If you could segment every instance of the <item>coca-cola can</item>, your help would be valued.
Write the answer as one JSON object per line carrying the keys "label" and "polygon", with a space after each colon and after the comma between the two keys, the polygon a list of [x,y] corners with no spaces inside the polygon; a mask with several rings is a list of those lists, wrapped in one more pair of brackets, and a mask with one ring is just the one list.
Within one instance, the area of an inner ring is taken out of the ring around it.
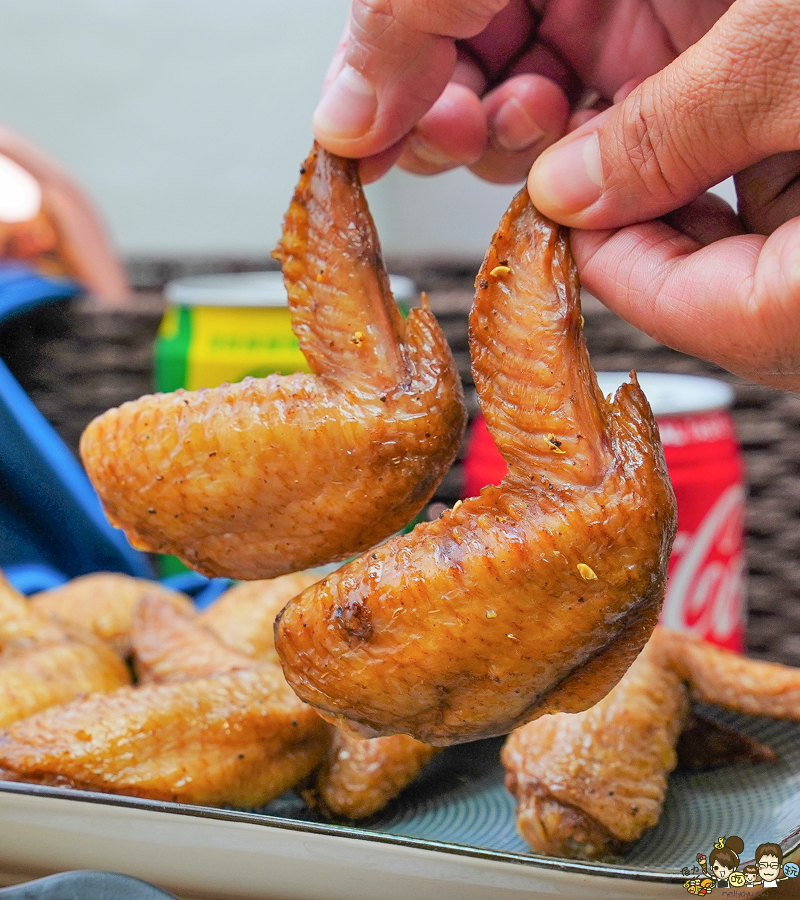
{"label": "coca-cola can", "polygon": [[[746,613],[744,539],[745,517],[744,465],[730,410],[735,394],[728,384],[711,378],[661,373],[638,373],[639,382],[650,403],[659,426],[667,467],[677,500],[678,529],[670,561],[668,585],[660,622],[669,628],[691,632],[715,644],[741,652],[744,648]],[[508,470],[488,433],[482,417],[472,424],[465,460],[464,496],[475,496],[485,484],[498,483]],[[608,396],[629,377],[627,372],[598,372],[600,389]]]}

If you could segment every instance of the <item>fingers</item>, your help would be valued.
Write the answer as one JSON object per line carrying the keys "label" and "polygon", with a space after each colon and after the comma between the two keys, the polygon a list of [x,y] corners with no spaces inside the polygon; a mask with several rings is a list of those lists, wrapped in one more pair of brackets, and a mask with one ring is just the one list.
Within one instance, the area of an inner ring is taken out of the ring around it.
{"label": "fingers", "polygon": [[483,30],[495,14],[507,6],[508,0],[467,0],[457,3],[439,1],[419,3],[414,0],[353,0],[348,39],[341,62],[314,115],[315,136],[330,152],[353,157],[369,156],[381,152],[402,138],[434,103],[447,85],[456,63],[455,40],[473,37]]}
{"label": "fingers", "polygon": [[534,159],[564,133],[569,115],[569,104],[563,92],[553,81],[539,75],[525,74],[510,78],[484,98],[483,107],[489,129],[487,150],[471,168],[476,175],[490,182],[511,183],[523,181]]}
{"label": "fingers", "polygon": [[663,222],[650,222],[613,231],[574,231],[570,242],[585,286],[615,312],[669,347],[712,361],[746,378],[783,389],[800,390],[800,219],[794,219],[780,227],[768,238],[758,235],[734,236],[703,246]]}
{"label": "fingers", "polygon": [[400,167],[415,174],[432,175],[462,165],[470,165],[481,157],[487,146],[487,121],[480,99],[470,88],[450,82],[432,108],[422,119],[406,140],[399,162]]}
{"label": "fingers", "polygon": [[769,235],[783,223],[800,214],[800,151],[771,156],[737,174],[735,179],[740,215],[748,231]]}
{"label": "fingers", "polygon": [[800,20],[793,5],[776,0],[735,3],[710,31],[672,63],[637,87],[620,103],[596,117],[543,153],[533,165],[528,184],[532,200],[544,213],[562,223],[581,228],[611,228],[657,217],[690,201],[713,184],[771,154],[796,149],[800,127]]}
{"label": "fingers", "polygon": [[118,259],[101,218],[83,191],[63,168],[36,147],[12,131],[0,125],[0,152],[16,162],[37,179],[41,188],[43,205],[50,214],[59,237],[59,251],[70,271],[98,298],[110,304],[117,304],[129,296],[130,289],[124,269]]}

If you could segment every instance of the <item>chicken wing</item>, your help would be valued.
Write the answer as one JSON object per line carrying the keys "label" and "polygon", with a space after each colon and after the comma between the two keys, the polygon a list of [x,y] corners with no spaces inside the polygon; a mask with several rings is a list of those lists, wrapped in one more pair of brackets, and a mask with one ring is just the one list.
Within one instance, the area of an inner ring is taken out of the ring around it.
{"label": "chicken wing", "polygon": [[250,807],[262,805],[308,777],[320,764],[330,744],[330,729],[313,710],[295,697],[277,665],[258,662],[224,646],[212,632],[174,605],[168,597],[154,593],[140,599],[134,618],[132,637],[136,663],[146,682],[138,687],[120,689],[102,698],[93,695],[31,718],[0,734],[1,777],[183,802]]}
{"label": "chicken wing", "polygon": [[139,683],[174,681],[202,677],[245,669],[257,669],[260,664],[252,658],[225,645],[216,634],[202,624],[197,617],[190,616],[156,594],[142,596],[134,612],[132,628],[132,643],[134,658]]}
{"label": "chicken wing", "polygon": [[227,591],[200,615],[199,620],[219,637],[225,645],[254,658],[280,664],[274,645],[274,620],[286,603],[304,589],[319,580],[320,576],[305,571],[266,580],[239,583]]}
{"label": "chicken wing", "polygon": [[133,612],[141,597],[147,594],[157,594],[167,599],[179,608],[189,612],[194,609],[190,598],[178,592],[170,590],[155,582],[114,572],[98,572],[73,579],[61,587],[39,593],[30,598],[30,609],[58,623],[88,631],[109,644],[122,657],[128,656],[131,651],[131,631]]}
{"label": "chicken wing", "polygon": [[547,711],[587,709],[611,689],[640,651],[655,624],[663,598],[668,558],[675,530],[675,505],[652,412],[634,377],[608,403],[598,389],[582,335],[577,274],[564,231],[536,212],[523,190],[504,217],[479,274],[470,326],[474,376],[487,424],[509,466],[508,477],[433,522],[421,524],[340,569],[290,602],[276,622],[276,645],[288,679],[299,695],[332,721],[368,736],[402,731],[432,744],[449,744],[503,733]]}
{"label": "chicken wing", "polygon": [[256,807],[282,794],[318,766],[328,745],[328,733],[318,716],[296,698],[275,666],[263,665],[256,669],[175,682],[122,688],[108,694],[94,694],[12,724],[0,734],[0,778],[57,785],[186,803]]}
{"label": "chicken wing", "polygon": [[358,738],[337,729],[329,753],[315,777],[313,786],[303,792],[303,797],[310,805],[330,817],[354,820],[366,818],[376,814],[418,777],[427,764],[436,756],[440,749],[401,734],[369,739]]}
{"label": "chicken wing", "polygon": [[122,660],[109,648],[99,641],[91,638],[72,638],[65,636],[58,641],[31,647],[27,641],[23,646],[10,646],[0,654],[0,728],[45,709],[64,703],[82,695],[96,692],[105,693],[130,683],[130,674]]}
{"label": "chicken wing", "polygon": [[[690,695],[736,711],[800,721],[800,670],[749,660],[685,634],[657,628],[650,642],[613,691],[593,708],[577,714],[559,714],[538,719],[513,732],[501,753],[507,772],[507,785],[518,800],[518,828],[535,851],[550,855],[594,859],[620,853],[658,821],[664,803],[668,776],[677,763],[676,745],[683,730],[694,722],[690,715]],[[769,751],[748,746],[748,759],[770,759]],[[699,758],[719,763],[719,755],[709,756],[708,747],[701,747]],[[727,756],[734,759],[742,748],[738,741]]]}
{"label": "chicken wing", "polygon": [[265,578],[344,558],[371,546],[405,526],[424,505],[454,459],[466,422],[461,383],[447,344],[431,312],[423,305],[404,321],[392,299],[374,227],[358,178],[356,164],[315,149],[307,160],[286,219],[277,257],[282,261],[295,332],[313,373],[252,379],[218,388],[145,397],[104,414],[89,425],[80,442],[84,464],[112,523],[122,528],[138,548],[177,555],[198,572],[247,580]]}

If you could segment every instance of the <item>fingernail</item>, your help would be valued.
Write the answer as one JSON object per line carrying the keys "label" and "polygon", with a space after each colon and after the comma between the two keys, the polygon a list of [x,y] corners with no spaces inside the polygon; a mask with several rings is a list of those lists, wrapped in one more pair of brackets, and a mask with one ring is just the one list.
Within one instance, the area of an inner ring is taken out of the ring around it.
{"label": "fingernail", "polygon": [[603,190],[603,178],[598,133],[594,132],[586,136],[557,145],[543,152],[533,166],[530,174],[529,189],[533,198],[545,211],[557,211],[565,213],[575,213],[591,205],[599,199]]}
{"label": "fingernail", "polygon": [[345,64],[322,98],[315,111],[313,119],[315,129],[330,137],[344,139],[359,137],[367,131],[374,121],[378,106],[376,92],[372,85],[364,76],[349,65]]}
{"label": "fingernail", "polygon": [[496,114],[492,123],[493,136],[498,145],[503,149],[514,152],[529,148],[545,136],[545,132],[531,117],[523,105],[517,98],[511,97],[503,103]]}
{"label": "fingernail", "polygon": [[436,148],[426,142],[416,134],[412,134],[407,141],[404,150],[404,155],[411,156],[422,165],[423,169],[433,168],[438,169],[447,168],[451,168],[457,165],[455,161],[443,154]]}

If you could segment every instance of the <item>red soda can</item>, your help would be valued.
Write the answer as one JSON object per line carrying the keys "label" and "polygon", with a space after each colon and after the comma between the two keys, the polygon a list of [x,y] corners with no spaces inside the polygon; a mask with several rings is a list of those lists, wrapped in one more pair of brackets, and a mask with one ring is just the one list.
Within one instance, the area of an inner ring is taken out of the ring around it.
{"label": "red soda can", "polygon": [[[659,427],[668,470],[676,496],[678,512],[678,529],[670,560],[667,590],[660,621],[668,628],[691,632],[717,645],[741,652],[744,648],[746,614],[744,538],[745,520],[745,493],[743,461],[730,411],[735,394],[730,386],[715,379],[673,374],[639,373],[638,380],[651,405]],[[471,427],[464,464],[465,472],[464,496],[475,496],[485,484],[497,484],[508,471],[480,416]],[[627,372],[597,373],[601,390],[608,396],[629,377]]]}

